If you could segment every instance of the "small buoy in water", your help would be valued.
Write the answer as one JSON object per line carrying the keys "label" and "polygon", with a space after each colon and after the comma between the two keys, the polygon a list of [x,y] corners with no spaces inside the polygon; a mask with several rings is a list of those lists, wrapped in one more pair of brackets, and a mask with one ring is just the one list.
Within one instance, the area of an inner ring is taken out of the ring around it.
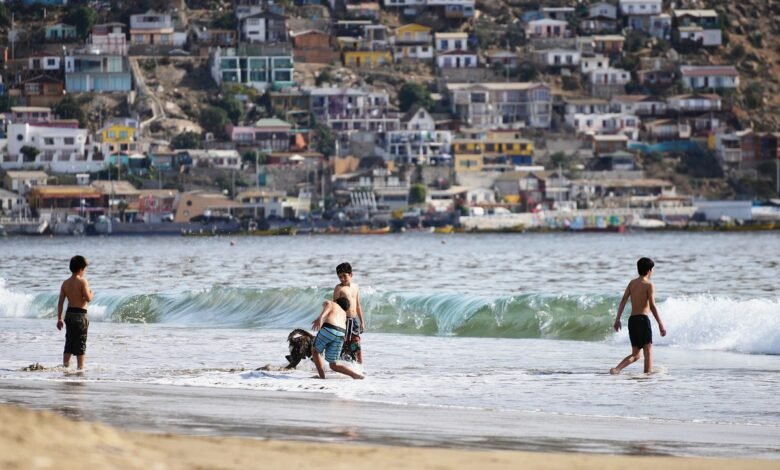
{"label": "small buoy in water", "polygon": [[234,240],[231,240],[230,243],[231,246],[234,246],[236,244]]}
{"label": "small buoy in water", "polygon": [[445,240],[441,240],[441,244],[446,244],[446,241]]}

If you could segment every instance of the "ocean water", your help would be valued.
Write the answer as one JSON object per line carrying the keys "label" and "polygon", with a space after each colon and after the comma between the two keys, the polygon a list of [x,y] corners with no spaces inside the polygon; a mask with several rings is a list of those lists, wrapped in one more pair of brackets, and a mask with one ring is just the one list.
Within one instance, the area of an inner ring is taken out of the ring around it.
{"label": "ocean water", "polygon": [[[60,362],[64,334],[54,328],[58,284],[66,277],[69,256],[82,253],[92,262],[87,274],[96,296],[89,308],[91,321],[87,373],[77,379],[83,383],[155,384],[179,387],[184,397],[189,387],[322,394],[353,402],[529,413],[650,422],[747,426],[763,436],[780,435],[780,282],[780,234],[566,234],[325,236],[237,238],[0,238],[0,380],[55,382],[75,380],[57,368],[28,373],[20,369],[37,362],[52,368]],[[287,333],[294,328],[307,328],[336,283],[335,266],[342,261],[352,262],[368,326],[363,338],[366,380],[315,380],[310,363],[284,372]],[[625,328],[617,334],[611,329],[619,299],[641,256],[654,257],[658,309],[669,333],[662,339],[653,320],[655,374],[645,375],[639,362],[617,377],[606,373],[631,350]]]}

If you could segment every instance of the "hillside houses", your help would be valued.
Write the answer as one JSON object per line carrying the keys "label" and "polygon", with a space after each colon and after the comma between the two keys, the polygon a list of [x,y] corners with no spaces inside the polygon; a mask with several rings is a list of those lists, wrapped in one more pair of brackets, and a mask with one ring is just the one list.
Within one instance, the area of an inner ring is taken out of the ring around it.
{"label": "hillside houses", "polygon": [[[294,198],[301,190],[323,204],[338,182],[338,204],[357,203],[371,212],[385,207],[406,208],[409,187],[421,183],[449,198],[449,205],[465,194],[475,195],[474,204],[505,204],[512,210],[535,207],[517,203],[526,194],[548,207],[577,207],[575,181],[547,171],[559,162],[564,173],[571,169],[641,172],[640,154],[695,150],[714,154],[726,169],[755,164],[772,138],[741,129],[734,108],[740,105],[740,71],[723,55],[714,54],[724,43],[720,13],[686,2],[671,6],[659,0],[541,2],[491,31],[492,14],[480,15],[474,0],[392,0],[322,4],[233,0],[232,10],[191,16],[178,11],[134,11],[120,20],[106,13],[81,40],[56,12],[41,28],[48,45],[16,59],[15,72],[3,75],[11,96],[29,112],[3,115],[2,128],[9,143],[1,167],[40,168],[55,172],[96,171],[106,167],[158,168],[163,173],[257,182],[257,189],[238,205],[256,203],[279,190]],[[93,109],[76,125],[36,108],[56,107],[64,97],[87,101],[88,93],[99,93],[119,103],[110,110]],[[353,158],[358,164],[341,179],[326,173],[330,160]],[[206,77],[200,99],[187,101],[187,87]],[[172,70],[184,76],[176,90],[163,77]],[[357,194],[361,183],[371,180],[370,194]],[[219,118],[212,126],[205,117],[207,109]],[[193,122],[189,128],[170,125],[176,120]],[[497,187],[514,188],[505,200]],[[115,118],[133,120],[133,125],[120,125]],[[139,73],[146,78],[146,87],[135,79]],[[194,135],[181,136],[183,129],[195,129]],[[12,146],[13,132],[22,137]]]}

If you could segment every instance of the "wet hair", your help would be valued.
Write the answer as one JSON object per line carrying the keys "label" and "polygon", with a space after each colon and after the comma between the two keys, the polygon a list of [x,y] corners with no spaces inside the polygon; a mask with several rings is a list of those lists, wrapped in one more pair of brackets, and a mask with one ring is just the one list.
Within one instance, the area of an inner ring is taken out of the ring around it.
{"label": "wet hair", "polygon": [[346,263],[342,263],[337,266],[336,271],[337,275],[339,275],[343,273],[346,274],[352,274],[352,268],[350,264],[351,263],[344,262]]}
{"label": "wet hair", "polygon": [[649,271],[653,269],[654,263],[652,259],[645,257],[641,257],[637,262],[637,269],[640,276],[645,276]]}
{"label": "wet hair", "polygon": [[72,273],[76,273],[84,269],[89,265],[85,257],[79,255],[75,255],[77,256],[72,257],[69,264],[69,268]]}
{"label": "wet hair", "polygon": [[348,298],[346,297],[340,297],[335,301],[344,311],[348,310],[350,306],[350,302]]}

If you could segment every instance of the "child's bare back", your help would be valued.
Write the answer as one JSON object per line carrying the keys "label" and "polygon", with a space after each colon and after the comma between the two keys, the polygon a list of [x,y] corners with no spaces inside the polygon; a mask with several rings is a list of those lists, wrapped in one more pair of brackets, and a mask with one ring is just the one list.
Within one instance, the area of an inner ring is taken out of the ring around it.
{"label": "child's bare back", "polygon": [[85,278],[73,275],[62,283],[61,292],[68,301],[68,307],[81,308],[85,308],[91,299],[92,296],[88,281]]}
{"label": "child's bare back", "polygon": [[626,289],[630,297],[632,308],[631,315],[650,314],[650,304],[653,297],[653,292],[654,286],[650,281],[640,276],[630,281]]}

